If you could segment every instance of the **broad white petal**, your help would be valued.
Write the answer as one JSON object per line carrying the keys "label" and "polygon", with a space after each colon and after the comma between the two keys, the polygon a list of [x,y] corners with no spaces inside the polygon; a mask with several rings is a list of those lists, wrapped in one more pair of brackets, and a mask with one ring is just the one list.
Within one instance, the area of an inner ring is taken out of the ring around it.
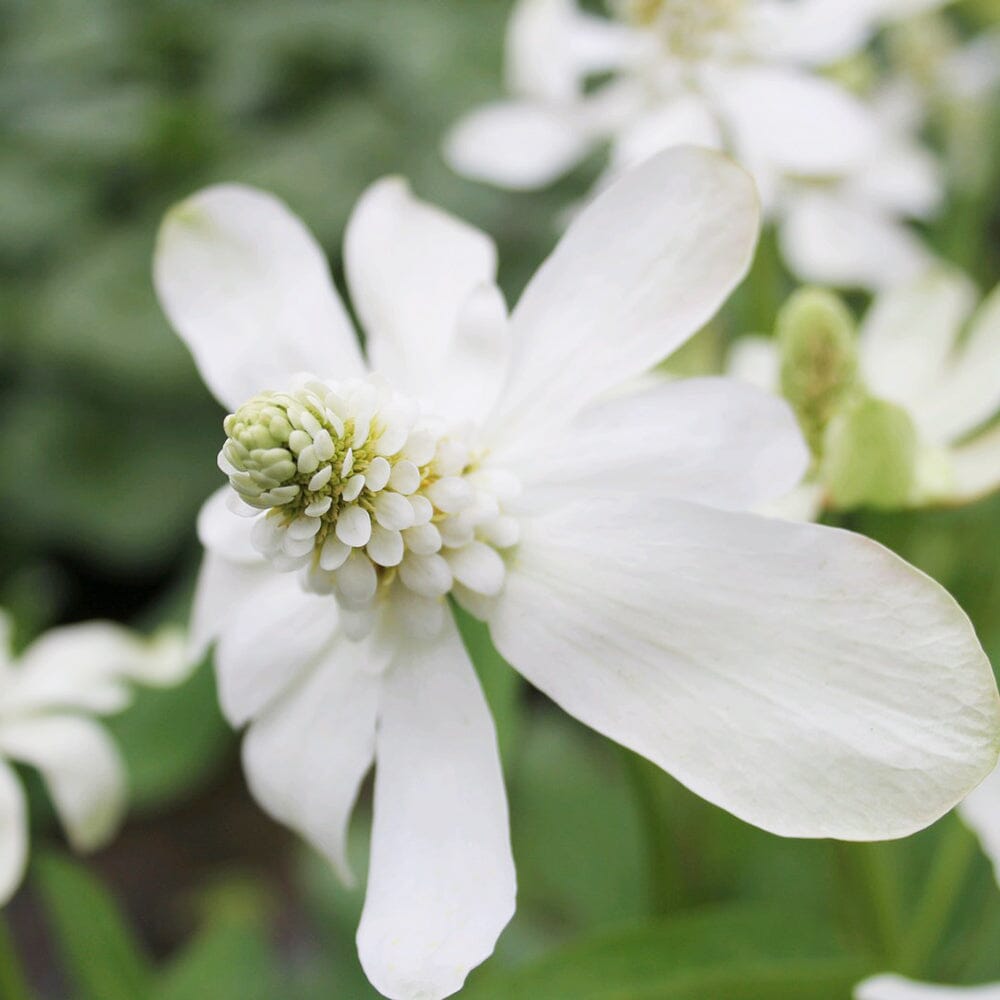
{"label": "broad white petal", "polygon": [[966,443],[953,449],[950,454],[953,478],[951,498],[957,502],[968,502],[984,497],[1000,488],[1000,424]]}
{"label": "broad white petal", "polygon": [[979,837],[983,850],[992,862],[998,884],[1000,884],[1000,769],[997,769],[959,805],[958,810],[963,820]]}
{"label": "broad white petal", "polygon": [[636,118],[616,135],[611,152],[611,171],[615,173],[636,166],[660,151],[679,145],[692,145],[715,149],[723,148],[723,139],[718,123],[703,100],[694,94],[685,94]]}
{"label": "broad white petal", "polygon": [[274,571],[263,561],[255,565],[235,563],[207,550],[200,566],[189,626],[189,655],[196,661],[201,658],[225,628],[237,610],[273,577]]}
{"label": "broad white petal", "polygon": [[854,995],[855,1000],[1000,1000],[1000,984],[981,986],[955,986],[920,983],[894,975],[882,975],[863,982],[856,989]]}
{"label": "broad white petal", "polygon": [[352,881],[344,849],[348,824],[359,787],[373,760],[379,681],[377,673],[366,670],[365,647],[342,638],[331,647],[317,668],[309,672],[251,724],[243,743],[243,762],[248,784],[255,798],[271,816],[294,829],[327,857],[346,882]]}
{"label": "broad white petal", "polygon": [[219,555],[232,562],[264,565],[265,558],[251,543],[251,533],[257,518],[242,517],[232,511],[226,503],[234,492],[229,485],[218,488],[205,502],[198,515],[197,528],[199,540],[206,549]]}
{"label": "broad white petal", "polygon": [[91,719],[75,716],[54,714],[5,723],[0,730],[0,752],[38,769],[44,780],[71,845],[78,851],[89,851],[104,845],[118,828],[126,807],[126,777],[123,763],[116,748],[105,730]]}
{"label": "broad white petal", "polygon": [[541,442],[518,462],[518,475],[525,487],[525,496],[542,507],[559,502],[568,495],[593,493],[671,497],[732,509],[748,509],[787,494],[802,479],[811,459],[791,409],[783,400],[734,379],[699,378],[667,382],[588,407],[557,437]]}
{"label": "broad white petal", "polygon": [[827,178],[843,174],[866,164],[877,150],[880,139],[878,122],[862,103],[833,82],[795,68],[759,65],[727,70],[711,77],[708,85],[728,121],[736,151],[751,162],[761,161],[785,173],[800,176]]}
{"label": "broad white petal", "polygon": [[838,0],[798,0],[792,4],[784,0],[758,0],[752,11],[755,22],[753,39],[757,53],[766,61],[787,60],[817,65],[828,65],[851,55],[864,47],[873,31],[873,18],[869,3]]}
{"label": "broad white petal", "polygon": [[269,194],[242,185],[228,184],[207,188],[177,205],[166,215],[159,234],[154,261],[154,281],[163,310],[193,354],[205,382],[223,405],[233,409],[263,390],[284,388],[292,376],[304,370],[329,379],[363,375],[364,366],[354,331],[334,287],[323,251],[301,221],[279,200]]}
{"label": "broad white petal", "polygon": [[948,366],[941,373],[940,378],[922,400],[916,414],[921,424],[933,429],[936,440],[954,440],[988,422],[1000,409],[1000,285],[986,299],[974,317],[970,331]]}
{"label": "broad white petal", "polygon": [[490,627],[498,649],[509,662],[572,715],[660,765],[700,795],[747,821],[780,835],[865,840],[905,836],[931,823],[958,802],[996,765],[1000,704],[991,669],[967,618],[944,589],[871,540],[844,531],[722,511],[676,501],[591,497],[524,523],[524,534]]}
{"label": "broad white petal", "polygon": [[726,358],[725,374],[745,382],[767,392],[778,392],[780,387],[780,358],[775,338],[759,335],[747,335],[739,338],[731,347]]}
{"label": "broad white petal", "polygon": [[387,377],[397,389],[434,400],[438,377],[455,334],[459,315],[473,290],[495,281],[496,251],[493,242],[482,232],[439,209],[414,197],[403,180],[390,177],[373,184],[358,201],[345,235],[345,266],[352,299],[367,338],[367,352],[373,368]]}
{"label": "broad white petal", "polygon": [[842,287],[878,289],[915,279],[935,262],[932,255],[915,234],[902,223],[866,204],[859,203],[832,190],[801,193],[789,200],[779,234],[783,255],[790,269],[803,281]]}
{"label": "broad white petal", "polygon": [[409,643],[385,675],[378,736],[373,835],[367,894],[358,935],[359,956],[369,978],[379,991],[394,1000],[439,999],[459,991],[469,971],[490,956],[498,936],[514,912],[516,885],[509,839],[507,808],[493,722],[474,671],[453,622],[449,621],[437,641]]}
{"label": "broad white petal", "polygon": [[327,651],[338,625],[338,604],[332,596],[306,593],[295,574],[272,573],[268,581],[243,602],[223,630],[215,652],[215,659],[220,705],[230,724],[238,728],[259,712]]}
{"label": "broad white petal", "polygon": [[759,227],[759,207],[751,178],[719,154],[691,148],[677,148],[661,153],[619,179],[580,212],[554,251],[533,278],[512,315],[514,346],[510,380],[491,419],[495,440],[510,441],[524,433],[533,445],[547,428],[565,422],[608,389],[644,372],[679,346],[711,318],[744,275],[752,258]]}
{"label": "broad white petal", "polygon": [[850,190],[859,197],[892,212],[912,218],[927,218],[933,215],[940,206],[944,193],[944,181],[940,164],[933,154],[916,143],[898,141],[885,143],[873,160],[849,179],[848,184]]}
{"label": "broad white petal", "polygon": [[27,861],[28,845],[28,819],[24,794],[17,776],[13,769],[0,758],[0,906],[5,905],[13,895],[23,879]]}
{"label": "broad white petal", "polygon": [[928,390],[937,383],[965,322],[971,314],[976,302],[976,287],[957,270],[940,268],[922,275],[915,281],[892,287],[879,295],[865,317],[860,332],[859,350],[863,376],[869,388],[877,395],[912,409],[918,417],[916,406]]}
{"label": "broad white petal", "polygon": [[583,112],[572,107],[551,107],[528,100],[510,100],[484,105],[458,121],[445,138],[443,154],[450,167],[463,176],[513,190],[532,190],[547,186],[571,170],[587,155],[594,141],[585,125]]}

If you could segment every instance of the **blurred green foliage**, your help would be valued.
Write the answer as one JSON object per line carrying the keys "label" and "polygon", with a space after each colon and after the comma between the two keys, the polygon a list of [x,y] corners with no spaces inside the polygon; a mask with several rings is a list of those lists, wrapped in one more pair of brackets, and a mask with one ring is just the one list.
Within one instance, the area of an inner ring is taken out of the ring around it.
{"label": "blurred green foliage", "polygon": [[[231,179],[264,186],[286,199],[320,237],[340,281],[340,238],[352,204],[368,184],[385,173],[405,174],[418,192],[486,229],[501,246],[501,282],[511,301],[553,244],[564,208],[590,187],[598,159],[552,190],[509,195],[456,178],[440,162],[439,137],[460,112],[501,94],[502,39],[510,0],[0,0],[0,419],[4,430],[0,490],[0,602],[13,608],[26,637],[57,620],[95,615],[182,620],[198,556],[193,523],[200,503],[221,480],[215,465],[223,415],[158,310],[148,273],[157,225],[167,206],[205,184]],[[509,785],[521,904],[492,961],[473,977],[464,995],[481,1000],[520,995],[536,1000],[846,999],[853,978],[898,958],[930,870],[954,831],[947,822],[904,843],[876,850],[779,840],[742,824],[570,720],[523,688],[474,621],[462,623],[496,717]],[[219,791],[238,781],[233,737],[220,719],[208,664],[176,691],[145,693],[111,725],[129,764],[134,802],[144,817],[128,850],[177,862],[146,874],[141,903],[115,901],[116,846],[85,867],[43,852],[13,913],[16,943],[25,943],[39,906],[56,946],[26,965],[56,964],[81,998],[276,997],[347,1000],[373,997],[352,946],[363,894],[337,885],[329,867],[254,812],[252,821]],[[1000,655],[1000,587],[996,551],[1000,498],[961,511],[855,512],[840,522],[882,540],[949,587],[970,613],[995,663]],[[975,143],[985,164],[974,188],[956,188],[928,238],[987,287],[998,275],[998,206],[995,107],[973,123],[932,120],[928,132],[954,157]],[[924,972],[959,981],[1000,979],[1000,896],[981,855],[956,877],[959,898],[921,963]],[[738,333],[773,331],[778,310],[794,287],[766,233],[753,273],[719,319],[683,353],[686,372],[709,370]],[[1000,21],[996,0],[959,3],[962,30]],[[146,907],[168,912],[171,933],[151,948],[140,932]],[[367,793],[351,831],[356,871],[364,876],[368,819]],[[211,869],[185,908],[183,882],[193,858]],[[177,816],[193,799],[199,810],[193,837]],[[153,853],[154,827],[166,831],[171,850]],[[36,809],[36,830],[51,826],[51,817]]]}

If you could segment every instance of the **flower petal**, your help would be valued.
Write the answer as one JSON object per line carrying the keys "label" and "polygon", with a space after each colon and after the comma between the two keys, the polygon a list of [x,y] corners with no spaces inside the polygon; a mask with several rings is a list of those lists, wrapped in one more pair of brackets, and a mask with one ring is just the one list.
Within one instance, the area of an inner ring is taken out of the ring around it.
{"label": "flower petal", "polygon": [[997,769],[959,805],[958,810],[963,820],[979,837],[983,850],[992,862],[998,884],[1000,884],[1000,769]]}
{"label": "flower petal", "polygon": [[1000,702],[990,666],[965,615],[942,588],[874,542],[844,531],[726,512],[676,501],[589,498],[524,523],[524,534],[490,627],[497,649],[533,683],[574,716],[660,765],[695,792],[749,822],[780,835],[868,840],[904,836],[931,823],[967,794],[995,765],[1000,734]]}
{"label": "flower petal", "polygon": [[972,313],[976,300],[976,290],[970,281],[958,271],[940,268],[922,275],[915,281],[893,287],[881,293],[865,317],[860,333],[859,348],[861,365],[866,383],[875,394],[909,408],[919,421],[919,403],[925,393],[937,383],[965,322]]}
{"label": "flower petal", "polygon": [[273,570],[263,561],[254,565],[235,563],[207,550],[200,566],[189,626],[189,646],[191,658],[200,659],[225,628],[232,617],[252,596],[272,578]]}
{"label": "flower petal", "polygon": [[863,982],[856,989],[854,995],[855,1000],[1000,1000],[1000,985],[972,986],[956,986],[936,985],[915,982],[896,975],[881,975]]}
{"label": "flower petal", "polygon": [[785,495],[799,483],[811,460],[792,411],[783,400],[734,379],[698,378],[667,382],[587,407],[569,426],[563,435],[544,442],[518,462],[518,475],[526,488],[525,495],[542,506],[557,502],[569,492],[659,496],[696,501],[723,508],[747,509]]}
{"label": "flower petal", "polygon": [[227,504],[233,490],[227,485],[216,490],[205,502],[199,512],[197,524],[198,537],[204,547],[232,562],[250,564],[265,564],[265,558],[251,543],[251,533],[257,518],[242,517],[234,513]]}
{"label": "flower petal", "polygon": [[884,212],[833,191],[799,193],[788,200],[779,235],[783,255],[790,269],[803,281],[848,288],[879,289],[915,279],[935,262],[932,255],[911,230]]}
{"label": "flower petal", "polygon": [[593,143],[581,109],[551,107],[528,100],[507,100],[484,105],[458,121],[445,138],[443,153],[448,164],[457,174],[512,190],[532,190],[545,187],[567,173],[585,158]]}
{"label": "flower petal", "polygon": [[310,671],[251,724],[243,743],[243,761],[248,784],[255,798],[271,816],[294,829],[327,857],[345,883],[353,881],[346,857],[346,834],[350,816],[361,783],[373,760],[379,681],[376,671],[367,670],[362,647],[342,637],[330,649],[316,669]]}
{"label": "flower petal", "polygon": [[514,347],[510,379],[491,421],[495,439],[508,441],[525,432],[535,444],[541,427],[567,421],[606,390],[642,373],[675,349],[710,319],[750,266],[759,226],[759,210],[753,184],[746,173],[718,154],[691,148],[676,148],[659,154],[612,184],[580,212],[552,254],[532,279],[512,315]]}
{"label": "flower petal", "polygon": [[358,201],[345,235],[345,264],[352,300],[367,336],[367,348],[372,367],[388,378],[396,388],[434,401],[440,371],[444,367],[461,311],[473,290],[495,281],[496,253],[493,243],[485,234],[443,211],[414,197],[403,180],[391,176],[372,185]]}
{"label": "flower petal", "polygon": [[323,251],[302,223],[281,201],[266,193],[242,185],[228,184],[207,188],[174,207],[165,218],[159,234],[154,261],[154,283],[164,311],[193,354],[206,383],[223,405],[234,409],[259,391],[283,388],[293,375],[306,370],[322,377],[348,378],[363,375],[364,367],[355,333],[334,287]]}
{"label": "flower petal", "polygon": [[13,895],[23,879],[27,861],[28,845],[28,820],[25,798],[17,774],[0,758],[0,906],[5,905]]}
{"label": "flower petal", "polygon": [[116,748],[105,730],[91,719],[75,716],[54,714],[5,723],[0,730],[0,752],[38,769],[44,780],[70,843],[76,851],[89,851],[104,845],[118,828],[126,807],[126,777],[123,763]]}
{"label": "flower petal", "polygon": [[338,606],[331,597],[306,593],[295,574],[272,574],[267,581],[242,604],[222,631],[215,654],[219,701],[223,712],[232,726],[239,727],[261,711],[305,670],[326,653],[338,626]]}
{"label": "flower petal", "polygon": [[634,167],[660,151],[679,145],[693,145],[714,149],[722,148],[723,140],[719,125],[704,101],[694,94],[683,94],[670,101],[638,116],[616,134],[612,148],[610,167],[613,173]]}
{"label": "flower petal", "polygon": [[507,809],[493,723],[473,668],[452,621],[435,641],[409,644],[386,673],[378,734],[373,836],[367,894],[358,936],[359,955],[367,975],[378,990],[390,998],[442,998],[459,990],[469,971],[489,956],[501,931],[513,914],[516,886],[509,839]]}
{"label": "flower petal", "polygon": [[728,121],[734,144],[742,159],[752,162],[760,161],[785,173],[797,176],[828,178],[859,168],[871,160],[880,140],[878,122],[859,100],[833,82],[796,68],[771,65],[750,65],[740,68],[728,68],[706,77],[706,83]]}
{"label": "flower petal", "polygon": [[965,503],[982,498],[1000,488],[1000,424],[953,450],[950,454],[954,479],[949,496],[956,502]]}

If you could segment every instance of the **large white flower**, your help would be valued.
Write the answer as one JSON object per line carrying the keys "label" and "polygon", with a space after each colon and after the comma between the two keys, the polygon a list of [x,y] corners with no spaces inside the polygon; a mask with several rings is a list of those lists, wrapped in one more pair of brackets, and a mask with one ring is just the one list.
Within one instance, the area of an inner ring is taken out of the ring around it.
{"label": "large white flower", "polygon": [[24,874],[28,850],[28,824],[25,800],[18,777],[8,761],[22,763],[40,771],[71,845],[82,852],[102,846],[116,830],[125,808],[126,782],[123,764],[111,738],[92,717],[120,712],[131,701],[130,684],[167,685],[178,682],[189,668],[181,635],[168,629],[149,642],[110,622],[92,622],[53,629],[39,638],[16,660],[10,654],[7,618],[0,612],[0,906],[12,896]]}
{"label": "large white flower", "polygon": [[614,20],[583,13],[572,0],[518,0],[507,35],[507,82],[511,97],[476,110],[456,125],[445,143],[446,158],[459,173],[513,189],[531,189],[551,183],[600,145],[611,144],[610,177],[665,148],[686,143],[728,150],[754,175],[769,215],[779,224],[787,261],[805,280],[875,288],[913,276],[930,256],[902,219],[927,216],[940,201],[941,185],[933,158],[915,142],[913,116],[900,114],[897,101],[863,102],[816,69],[860,49],[880,21],[912,12],[913,5],[883,0],[623,0],[611,6],[620,16]]}
{"label": "large white flower", "polygon": [[938,985],[917,982],[894,975],[882,975],[869,980],[859,985],[855,992],[855,1000],[1000,1000],[1000,984],[969,987]]}
{"label": "large white flower", "polygon": [[[859,376],[866,392],[899,407],[910,424],[916,442],[911,493],[899,506],[968,503],[1000,489],[1000,426],[993,421],[1000,410],[1000,286],[981,303],[974,283],[956,269],[933,269],[916,280],[881,293],[864,318],[858,336]],[[749,336],[738,341],[731,352],[727,371],[732,375],[766,390],[780,391],[779,358],[775,340]],[[803,510],[813,517],[825,503],[836,504],[827,487],[821,461],[817,479],[792,495],[814,501]]]}
{"label": "large white flower", "polygon": [[469,969],[487,957],[514,909],[515,885],[502,780],[491,717],[447,605],[449,595],[486,620],[500,653],[571,714],[659,764],[706,798],[779,835],[865,838],[902,836],[936,819],[983,778],[998,756],[998,697],[990,669],[966,618],[944,590],[876,544],[850,533],[765,519],[743,512],[788,490],[803,473],[807,454],[786,404],[732,380],[701,379],[615,393],[706,323],[749,266],[760,220],[748,175],[716,154],[682,148],[659,155],[611,186],[581,213],[508,316],[495,285],[495,249],[485,235],[412,196],[401,180],[382,180],[361,197],[344,240],[347,284],[366,337],[364,356],[314,240],[281,203],[261,192],[229,184],[200,192],[167,215],[156,250],[155,281],[163,305],[219,399],[232,410],[220,461],[232,484],[208,501],[199,523],[206,552],[192,624],[202,642],[215,640],[222,706],[234,726],[249,723],[243,756],[250,787],[266,809],[313,841],[343,873],[345,829],[361,780],[375,762],[374,824],[367,895],[358,938],[361,960],[375,987],[393,998],[442,997],[459,989]]}

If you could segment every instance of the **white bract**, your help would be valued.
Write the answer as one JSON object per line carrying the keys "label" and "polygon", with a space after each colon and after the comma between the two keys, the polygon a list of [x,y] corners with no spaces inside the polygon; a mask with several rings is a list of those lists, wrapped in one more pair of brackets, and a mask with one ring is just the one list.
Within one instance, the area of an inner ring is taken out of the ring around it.
{"label": "white bract", "polygon": [[567,172],[596,148],[610,144],[610,164],[604,182],[662,149],[686,143],[729,151],[755,176],[768,215],[778,226],[787,263],[805,279],[829,284],[879,287],[913,276],[931,258],[902,220],[929,216],[938,206],[942,186],[934,160],[915,138],[918,121],[887,94],[865,103],[819,70],[861,49],[880,22],[912,12],[918,6],[883,0],[621,0],[611,5],[617,18],[600,18],[581,11],[573,0],[518,0],[507,38],[507,84],[511,97],[476,110],[456,125],[445,143],[445,156],[457,172],[506,187],[525,190],[544,186]]}
{"label": "white bract", "polygon": [[[915,280],[880,294],[861,323],[857,346],[859,377],[869,395],[899,407],[915,438],[912,489],[901,506],[969,503],[1000,489],[1000,426],[995,423],[1000,407],[1000,286],[980,303],[978,292],[971,280],[956,270],[934,269]],[[738,340],[730,353],[727,373],[772,392],[780,392],[779,355],[775,340],[753,336]],[[802,509],[803,516],[815,516],[824,505],[834,502],[825,489],[822,461],[816,477],[793,494],[792,507],[803,497],[811,500]]]}
{"label": "white bract", "polygon": [[496,254],[487,236],[413,196],[401,180],[381,180],[363,195],[347,228],[344,253],[347,284],[364,333],[364,355],[329,276],[322,251],[284,205],[264,192],[228,185],[206,189],[170,212],[159,235],[154,278],[164,308],[230,415],[222,463],[231,483],[207,503],[199,524],[206,549],[192,625],[200,642],[215,642],[222,706],[233,725],[249,724],[243,758],[250,786],[265,809],[309,838],[346,875],[345,832],[360,783],[375,764],[374,821],[366,901],[358,935],[360,958],[374,986],[392,998],[439,998],[458,991],[469,969],[487,957],[514,909],[515,879],[501,771],[490,713],[449,609],[451,597],[486,621],[499,652],[535,685],[579,719],[667,769],[694,790],[750,822],[784,835],[863,839],[906,835],[948,810],[993,767],[998,753],[998,697],[990,669],[966,618],[942,589],[876,544],[845,532],[760,518],[744,512],[791,489],[806,467],[807,453],[786,404],[732,380],[698,379],[618,392],[705,324],[748,269],[760,221],[749,176],[715,153],[677,148],[652,159],[611,186],[582,211],[508,316],[495,282]]}
{"label": "white bract", "polygon": [[11,897],[23,878],[28,852],[28,821],[25,798],[16,773],[8,761],[23,764],[39,770],[70,843],[76,850],[87,851],[102,846],[118,828],[126,803],[126,779],[123,763],[110,737],[92,717],[120,712],[131,700],[130,684],[169,685],[181,680],[189,668],[181,635],[166,630],[149,642],[112,623],[92,622],[53,629],[34,641],[16,661],[10,653],[7,618],[0,613],[0,906]]}

